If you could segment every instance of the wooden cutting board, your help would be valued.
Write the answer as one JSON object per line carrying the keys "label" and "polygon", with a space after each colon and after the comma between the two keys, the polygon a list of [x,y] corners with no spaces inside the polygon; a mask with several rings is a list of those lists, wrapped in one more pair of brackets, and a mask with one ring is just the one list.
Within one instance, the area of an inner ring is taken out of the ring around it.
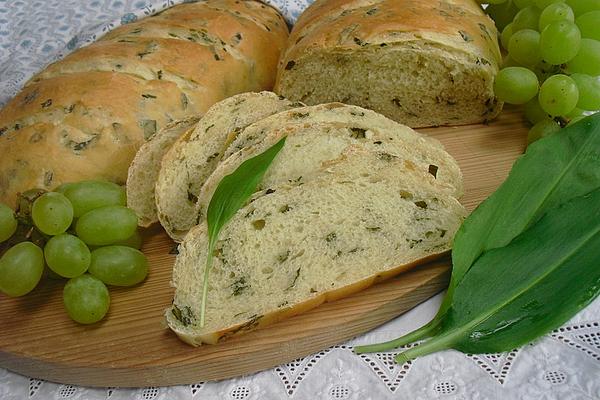
{"label": "wooden cutting board", "polygon": [[[445,288],[449,277],[450,260],[443,260],[422,266],[347,298],[323,305],[307,313],[259,330],[235,337],[214,346],[191,347],[179,341],[163,324],[161,317],[173,298],[169,284],[174,257],[170,252],[175,245],[160,228],[145,231],[144,253],[149,257],[151,269],[148,280],[134,288],[110,288],[111,308],[105,321],[89,326],[81,326],[68,319],[62,305],[62,281],[44,280],[33,292],[22,298],[10,298],[0,294],[0,366],[33,377],[57,382],[90,386],[160,386],[195,383],[200,381],[224,379],[265,369],[293,360],[355,337],[403,313]],[[513,161],[524,151],[527,131],[520,112],[509,108],[496,120],[487,125],[433,128],[419,130],[439,139],[458,161],[463,171],[466,191],[462,202],[470,210],[491,194],[506,177]]]}

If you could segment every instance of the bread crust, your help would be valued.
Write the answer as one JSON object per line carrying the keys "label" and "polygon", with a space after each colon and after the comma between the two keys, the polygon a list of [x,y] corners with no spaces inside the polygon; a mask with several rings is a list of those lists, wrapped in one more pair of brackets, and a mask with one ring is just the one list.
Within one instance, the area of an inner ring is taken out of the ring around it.
{"label": "bread crust", "polygon": [[125,182],[129,165],[139,147],[157,131],[173,120],[204,113],[213,103],[237,93],[270,89],[274,81],[276,63],[288,34],[286,24],[276,10],[257,1],[210,0],[175,6],[161,13],[115,29],[98,41],[76,51],[33,77],[23,90],[0,111],[0,186],[0,201],[15,206],[17,193],[33,188],[51,189],[65,182],[96,178],[104,178],[120,183]]}
{"label": "bread crust", "polygon": [[[497,33],[494,23],[474,0],[444,0],[440,1],[424,0],[317,0],[302,14],[291,33],[288,42],[294,45],[288,46],[282,57],[280,65],[315,48],[336,48],[351,51],[360,47],[355,38],[370,44],[379,44],[423,38],[479,57],[483,57],[497,64],[501,59],[496,37]],[[344,30],[355,26],[351,35],[341,35]]]}

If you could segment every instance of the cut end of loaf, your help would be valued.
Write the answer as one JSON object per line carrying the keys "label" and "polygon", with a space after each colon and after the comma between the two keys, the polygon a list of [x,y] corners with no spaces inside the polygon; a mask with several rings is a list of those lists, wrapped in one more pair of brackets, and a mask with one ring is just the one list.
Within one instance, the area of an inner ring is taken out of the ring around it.
{"label": "cut end of loaf", "polygon": [[372,44],[353,51],[312,49],[297,60],[284,59],[275,90],[292,100],[298,100],[310,105],[334,101],[361,106],[378,112],[394,120],[412,127],[447,125],[458,125],[482,122],[493,119],[501,111],[502,105],[494,96],[493,83],[495,68],[488,60],[480,57],[471,57],[461,52],[448,50],[435,45],[416,41],[411,43],[391,44]]}

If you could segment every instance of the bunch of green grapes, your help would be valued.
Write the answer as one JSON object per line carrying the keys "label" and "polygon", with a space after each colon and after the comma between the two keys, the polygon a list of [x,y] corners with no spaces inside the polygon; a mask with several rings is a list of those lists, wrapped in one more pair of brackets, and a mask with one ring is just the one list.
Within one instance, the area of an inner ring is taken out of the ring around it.
{"label": "bunch of green grapes", "polygon": [[523,104],[526,118],[533,125],[528,136],[529,143],[558,130],[562,127],[580,119],[585,115],[600,109],[600,0],[495,0],[487,2],[486,11],[495,21],[501,33],[500,42],[508,54],[494,82],[495,93],[499,100],[512,104]]}
{"label": "bunch of green grapes", "polygon": [[[63,303],[68,314],[73,320],[83,324],[93,323],[102,319],[109,309],[110,297],[106,285],[131,286],[143,281],[147,275],[148,265],[146,258],[139,250],[142,243],[137,227],[137,215],[126,207],[125,189],[115,184],[103,181],[84,181],[62,185],[52,192],[34,191],[31,197],[21,197],[17,213],[4,204],[0,204],[0,242],[9,243],[0,260],[0,291],[12,297],[25,295],[34,289],[41,280],[46,265],[50,276],[69,279],[63,289]],[[27,226],[27,235],[16,239],[20,222]],[[44,240],[34,242],[29,232],[36,230]]]}

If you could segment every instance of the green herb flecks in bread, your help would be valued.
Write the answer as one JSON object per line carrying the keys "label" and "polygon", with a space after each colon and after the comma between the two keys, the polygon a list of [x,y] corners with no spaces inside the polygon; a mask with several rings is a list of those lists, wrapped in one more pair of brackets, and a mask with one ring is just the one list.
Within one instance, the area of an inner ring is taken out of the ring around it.
{"label": "green herb flecks in bread", "polygon": [[164,156],[156,183],[156,204],[159,220],[167,232],[173,239],[180,241],[190,228],[198,222],[196,203],[201,187],[222,159],[225,152],[230,144],[245,127],[264,118],[288,109],[304,105],[300,103],[293,103],[270,92],[245,93],[228,98],[214,105],[202,118],[193,132],[180,138]]}
{"label": "green herb flecks in bread", "polygon": [[435,182],[426,181],[422,172],[407,168],[403,161],[380,159],[374,151],[352,149],[341,158],[324,166],[311,180],[301,184],[281,184],[256,193],[245,206],[239,209],[222,229],[215,247],[213,265],[209,276],[205,327],[200,327],[200,311],[202,306],[203,262],[207,256],[208,234],[205,220],[192,229],[180,246],[174,270],[173,282],[176,289],[174,303],[166,315],[169,325],[182,339],[191,344],[214,343],[221,337],[245,331],[309,309],[323,302],[353,293],[377,281],[394,275],[425,259],[437,256],[449,250],[453,237],[465,214],[464,208]]}

